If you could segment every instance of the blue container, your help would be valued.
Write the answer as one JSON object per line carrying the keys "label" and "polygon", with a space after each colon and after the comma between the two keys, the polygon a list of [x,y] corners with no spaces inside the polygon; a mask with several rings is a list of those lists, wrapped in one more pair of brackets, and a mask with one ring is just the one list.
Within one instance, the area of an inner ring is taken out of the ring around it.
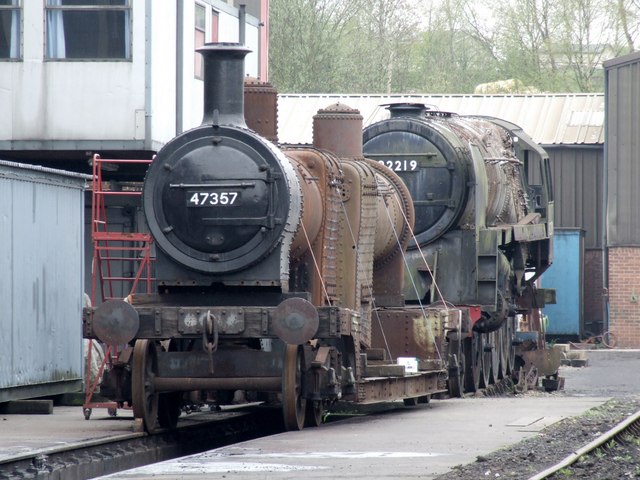
{"label": "blue container", "polygon": [[583,276],[584,258],[584,231],[580,229],[556,228],[554,232],[554,257],[553,264],[542,276],[541,283],[543,288],[551,288],[556,290],[556,304],[547,305],[543,312],[548,318],[548,323],[546,333],[551,336],[565,336],[580,337],[583,332],[583,290],[584,280]]}

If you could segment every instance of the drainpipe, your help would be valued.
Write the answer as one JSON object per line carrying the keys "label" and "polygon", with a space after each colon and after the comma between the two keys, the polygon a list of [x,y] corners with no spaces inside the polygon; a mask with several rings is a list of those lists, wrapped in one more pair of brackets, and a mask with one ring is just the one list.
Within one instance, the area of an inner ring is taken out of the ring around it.
{"label": "drainpipe", "polygon": [[239,27],[239,44],[244,46],[246,43],[246,4],[240,4],[239,7],[238,17]]}
{"label": "drainpipe", "polygon": [[603,211],[603,220],[602,247],[603,251],[602,258],[602,280],[604,301],[603,302],[603,332],[609,330],[609,291],[608,274],[609,270],[608,265],[608,206],[609,202],[608,195],[608,125],[607,125],[609,98],[608,89],[608,73],[605,67],[604,82],[605,101],[604,112],[604,129],[605,127],[604,138],[603,167],[603,202],[604,206]]}
{"label": "drainpipe", "polygon": [[269,0],[260,0],[260,22],[259,45],[259,79],[263,82],[268,82],[268,67],[269,45],[269,23],[268,19],[269,5]]}
{"label": "drainpipe", "polygon": [[152,68],[152,21],[152,0],[146,0],[145,3],[145,86],[145,131],[144,148],[148,151],[152,150]]}
{"label": "drainpipe", "polygon": [[183,100],[184,77],[183,73],[184,65],[184,0],[176,0],[176,74],[175,109],[176,113],[175,134],[178,135],[183,132]]}

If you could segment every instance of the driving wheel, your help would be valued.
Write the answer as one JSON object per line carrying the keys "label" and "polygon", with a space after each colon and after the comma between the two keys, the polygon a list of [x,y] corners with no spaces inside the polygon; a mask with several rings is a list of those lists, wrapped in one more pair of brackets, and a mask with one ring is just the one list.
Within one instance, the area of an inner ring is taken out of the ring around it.
{"label": "driving wheel", "polygon": [[482,364],[481,387],[485,388],[490,385],[491,374],[492,360],[492,351],[489,334],[485,333],[481,333],[482,339],[482,354],[481,358]]}
{"label": "driving wheel", "polygon": [[465,362],[462,349],[462,342],[458,340],[451,340],[449,347],[449,373],[448,384],[449,396],[454,397],[461,398],[464,393]]}
{"label": "driving wheel", "polygon": [[296,345],[287,345],[285,352],[282,385],[282,397],[284,424],[286,430],[302,430],[305,422],[306,400],[302,394],[302,379],[303,375],[302,364],[302,348]]}
{"label": "driving wheel", "polygon": [[133,355],[132,378],[132,404],[134,417],[143,420],[144,429],[151,434],[158,429],[158,404],[159,397],[155,390],[154,382],[157,371],[157,355],[155,342],[145,339],[140,339],[135,342]]}
{"label": "driving wheel", "polygon": [[474,331],[472,337],[464,339],[465,372],[465,390],[469,392],[475,392],[479,389],[482,370],[483,338],[481,334]]}

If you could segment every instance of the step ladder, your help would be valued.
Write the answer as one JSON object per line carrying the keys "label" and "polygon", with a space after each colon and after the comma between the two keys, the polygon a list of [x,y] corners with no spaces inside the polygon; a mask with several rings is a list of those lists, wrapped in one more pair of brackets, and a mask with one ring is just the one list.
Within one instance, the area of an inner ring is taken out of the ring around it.
{"label": "step ladder", "polygon": [[[142,193],[141,185],[115,189],[113,183],[105,180],[103,176],[104,171],[123,169],[134,164],[150,164],[153,160],[125,159],[104,159],[95,153],[92,160],[93,175],[92,186],[92,212],[91,233],[93,248],[91,302],[92,306],[110,299],[125,297],[139,291],[151,293],[154,286],[152,263],[154,259],[152,253],[153,239],[149,233],[135,232],[124,232],[115,230],[108,220],[108,208],[113,202],[114,197],[127,197],[132,199],[135,204],[140,204]],[[116,363],[123,346],[115,345],[103,345],[104,353],[97,374],[92,379],[91,366],[95,340],[89,339],[85,377],[85,397],[83,408],[85,419],[89,420],[93,408],[107,408],[110,416],[117,416],[117,408],[130,408],[129,405],[112,402],[94,401],[93,397],[99,385],[105,369],[110,369]],[[128,276],[123,273],[116,274],[116,263],[123,265],[128,263],[133,266],[133,274]]]}

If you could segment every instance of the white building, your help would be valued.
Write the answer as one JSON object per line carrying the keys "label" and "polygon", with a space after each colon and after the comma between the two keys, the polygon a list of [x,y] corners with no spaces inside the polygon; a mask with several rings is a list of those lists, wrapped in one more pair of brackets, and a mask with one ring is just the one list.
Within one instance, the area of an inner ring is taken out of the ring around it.
{"label": "white building", "polygon": [[247,9],[234,6],[233,0],[0,0],[0,158],[10,159],[21,153],[21,158],[62,158],[66,155],[86,157],[86,152],[154,152],[178,133],[201,123],[203,89],[200,55],[193,50],[208,41],[237,42],[242,40],[253,52],[247,57],[246,74],[266,79],[267,25],[268,0],[249,0]]}

